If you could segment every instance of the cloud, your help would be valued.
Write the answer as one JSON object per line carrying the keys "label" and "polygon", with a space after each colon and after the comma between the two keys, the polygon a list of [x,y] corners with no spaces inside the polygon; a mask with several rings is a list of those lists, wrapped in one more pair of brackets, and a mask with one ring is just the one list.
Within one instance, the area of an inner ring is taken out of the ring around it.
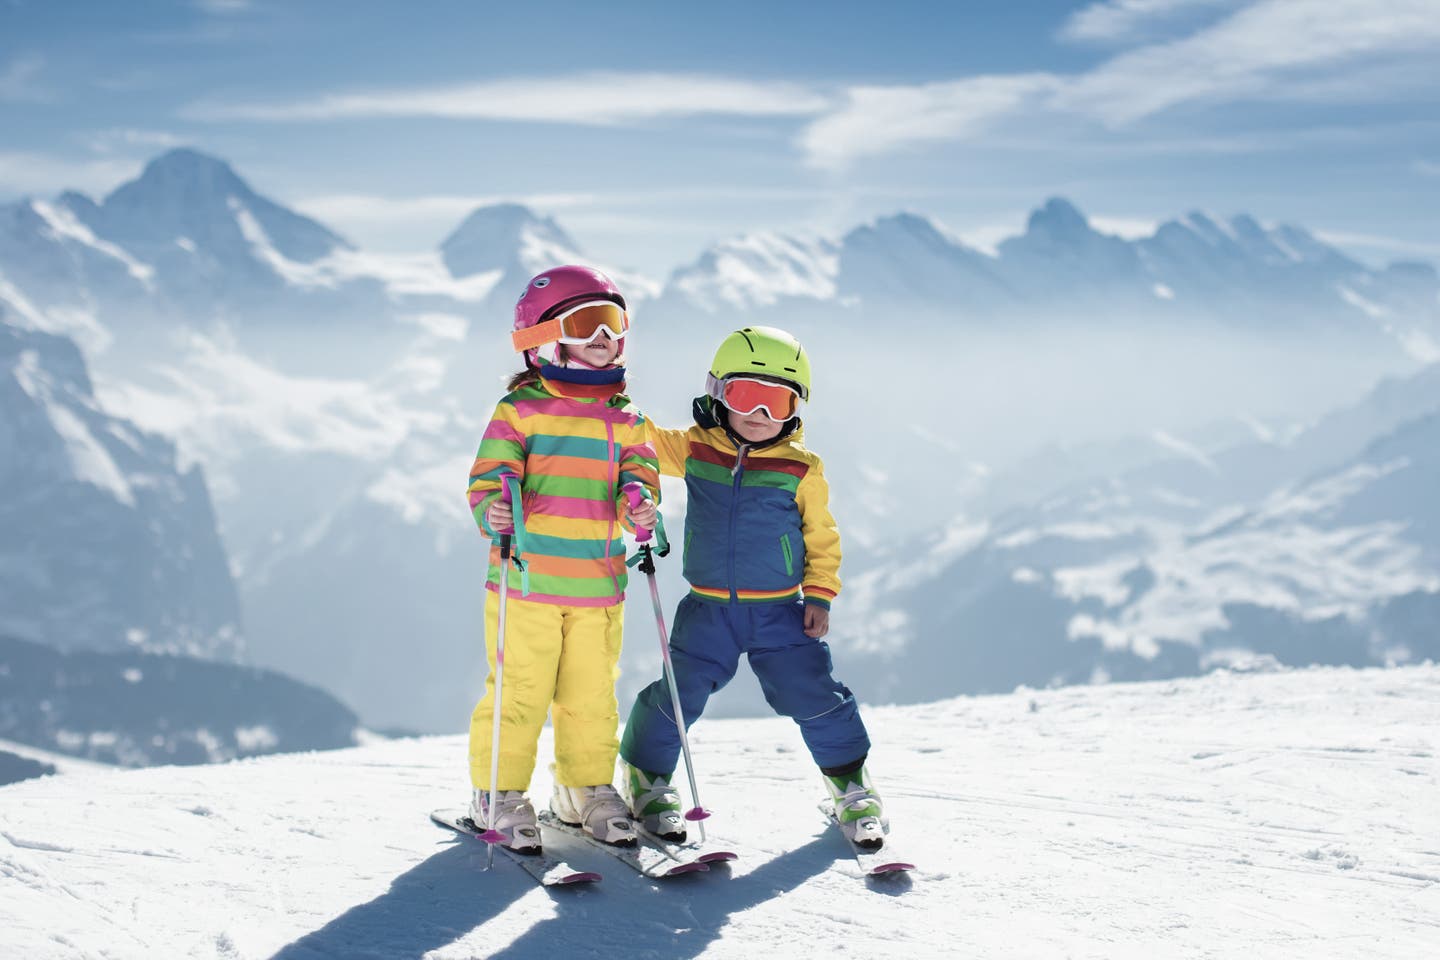
{"label": "cloud", "polygon": [[592,125],[616,125],[660,118],[726,114],[759,117],[805,116],[820,113],[831,105],[825,97],[795,84],[755,82],[721,77],[677,74],[597,73],[558,77],[516,78],[434,88],[331,94],[285,103],[253,104],[195,103],[181,111],[187,118],[205,120],[303,121],[385,117],[436,117],[457,119],[532,121]]}
{"label": "cloud", "polygon": [[1440,162],[1436,162],[1422,159],[1417,159],[1412,165],[1415,172],[1425,176],[1431,176],[1440,177]]}
{"label": "cloud", "polygon": [[552,210],[589,205],[597,202],[597,198],[583,194],[543,194],[515,197],[472,195],[432,195],[408,197],[392,197],[358,194],[334,194],[301,198],[291,203],[295,208],[323,222],[352,225],[422,224],[440,221],[457,222],[479,207],[501,203],[518,203],[537,209]]}
{"label": "cloud", "polygon": [[[1257,99],[1334,103],[1376,102],[1407,96],[1433,101],[1440,48],[1440,21],[1435,0],[1259,0],[1180,40],[1144,45],[1116,55],[1089,71],[1067,75],[1044,73],[980,76],[924,85],[852,88],[841,106],[809,123],[797,142],[813,166],[839,168],[860,157],[894,151],[925,142],[966,140],[989,134],[1003,121],[1023,117],[1031,128],[1051,130],[1062,116],[1120,129],[1179,105]],[[1134,0],[1091,5],[1085,30],[1100,36],[1102,9],[1113,35],[1126,23],[1207,4],[1212,0]]]}
{"label": "cloud", "polygon": [[1062,81],[1049,73],[977,76],[961,80],[917,86],[861,87],[849,89],[845,105],[808,125],[798,140],[811,165],[836,169],[862,156],[886,153],[917,143],[961,139],[982,131],[992,121],[1032,105],[1043,95],[1055,91]]}
{"label": "cloud", "polygon": [[168,149],[188,143],[185,139],[177,135],[162,131],[120,128],[116,128],[94,132],[85,137],[86,145],[96,153],[107,154],[133,147]]}
{"label": "cloud", "polygon": [[1234,6],[1241,0],[1106,0],[1091,4],[1073,14],[1060,29],[1060,38],[1077,41],[1101,41],[1110,42],[1132,40],[1148,33],[1159,26],[1167,25],[1186,15],[1226,6]]}
{"label": "cloud", "polygon": [[1286,85],[1315,79],[1316,72],[1342,70],[1354,65],[1366,66],[1381,57],[1428,53],[1440,46],[1440,21],[1434,0],[1264,0],[1184,39],[1143,47],[1117,56],[1088,73],[1072,78],[1050,103],[1056,109],[1088,115],[1111,125],[1127,124],[1183,103],[1257,98],[1285,98]]}
{"label": "cloud", "polygon": [[1440,259],[1440,243],[1415,241],[1399,238],[1373,234],[1321,229],[1313,231],[1315,236],[1326,243],[1349,251]]}
{"label": "cloud", "polygon": [[62,190],[73,189],[99,194],[107,192],[115,186],[138,175],[142,166],[142,162],[117,159],[85,160],[78,161],[59,156],[26,152],[0,152],[0,192],[23,195],[32,194],[51,194]]}
{"label": "cloud", "polygon": [[46,60],[38,55],[28,55],[13,60],[0,71],[0,101],[42,103],[52,99],[49,93],[34,85],[33,80],[43,71]]}
{"label": "cloud", "polygon": [[232,15],[247,12],[253,8],[252,0],[195,0],[194,6],[207,13],[217,15]]}

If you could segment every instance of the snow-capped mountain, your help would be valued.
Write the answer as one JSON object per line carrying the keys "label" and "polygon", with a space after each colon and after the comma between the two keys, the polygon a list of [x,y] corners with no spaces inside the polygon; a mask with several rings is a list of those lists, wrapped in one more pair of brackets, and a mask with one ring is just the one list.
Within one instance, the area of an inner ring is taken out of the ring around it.
{"label": "snow-capped mountain", "polygon": [[[878,960],[956,957],[1241,957],[1278,960],[1302,956],[1416,960],[1432,955],[1440,863],[1433,840],[1439,769],[1434,722],[1440,667],[1389,670],[1318,669],[1135,685],[1031,691],[908,707],[864,707],[873,745],[869,765],[891,821],[890,844],[918,867],[910,875],[864,881],[844,844],[816,813],[821,784],[793,723],[786,719],[698,721],[691,734],[708,835],[740,855],[732,864],[673,880],[649,881],[568,836],[546,835],[546,847],[605,878],[596,888],[544,891],[500,854],[488,872],[483,844],[431,824],[429,810],[463,805],[469,790],[463,737],[387,741],[345,751],[265,758],[211,767],[64,774],[0,788],[0,953],[30,960],[178,957],[212,960],[335,958],[609,957],[686,958],[861,956]],[[550,794],[551,777],[542,761],[530,785],[537,802]],[[542,759],[553,751],[548,729],[539,746]]]}
{"label": "snow-capped mountain", "polygon": [[173,441],[106,413],[96,402],[86,365],[75,342],[62,337],[18,327],[0,318],[0,475],[6,494],[0,512],[0,634],[71,648],[168,650],[221,659],[235,658],[242,650],[239,606],[200,465],[180,467]]}
{"label": "snow-capped mountain", "polygon": [[[1358,419],[1348,431],[1293,438],[1275,423],[1311,418],[1357,395],[1382,374],[1408,371],[1430,341],[1440,284],[1423,264],[1368,271],[1298,229],[1188,215],[1137,241],[1105,235],[1065,200],[1047,201],[1018,235],[983,253],[917,213],[891,215],[831,239],[755,233],[720,243],[663,285],[608,266],[551,219],[512,203],[474,210],[434,252],[399,258],[354,250],[327,228],[267,200],[220,160],[183,150],[158,158],[141,177],[96,204],[74,194],[0,209],[0,299],[27,328],[72,331],[93,361],[104,410],[178,439],[183,461],[205,465],[258,662],[337,689],[370,723],[453,730],[477,692],[479,542],[458,490],[505,374],[520,366],[508,343],[511,307],[530,274],[561,261],[597,262],[640,307],[628,346],[632,395],[662,425],[683,426],[718,338],[746,322],[790,327],[807,343],[817,375],[806,440],[825,457],[846,544],[846,581],[861,588],[895,563],[896,547],[932,530],[952,556],[979,520],[998,530],[998,511],[1061,499],[1050,517],[1084,515],[1074,485],[1122,481],[1105,502],[1131,497],[1131,513],[1188,531],[1217,503],[1253,508],[1274,489],[1341,463],[1420,410],[1401,398],[1393,415]],[[647,682],[655,663],[644,604],[630,604],[641,643],[627,644],[625,684]],[[1296,324],[1360,331],[1357,349],[1335,349],[1331,337],[1296,338]],[[1046,677],[1089,678],[1094,658],[1071,671],[1066,640]],[[868,604],[837,620],[885,633]],[[390,682],[400,675],[426,695],[397,699]],[[670,603],[684,589],[668,566],[661,576]],[[1227,423],[1226,440],[1197,438],[1211,423]],[[1147,663],[1114,676],[1159,675]],[[1258,430],[1242,451],[1233,431]]]}
{"label": "snow-capped mountain", "polygon": [[1294,225],[1264,226],[1243,213],[1224,223],[1198,211],[1161,224],[1150,237],[1127,239],[1098,231],[1070,201],[1053,197],[1032,213],[1022,234],[1000,241],[993,255],[970,247],[930,219],[911,213],[884,217],[851,231],[835,244],[835,258],[808,257],[816,281],[804,286],[786,281],[794,266],[781,257],[749,257],[738,270],[733,250],[756,246],[745,238],[720,244],[672,276],[665,299],[682,298],[692,310],[727,301],[764,306],[766,289],[785,288],[796,298],[818,301],[840,313],[875,321],[895,313],[965,322],[968,332],[1012,326],[1108,326],[1172,324],[1179,329],[1201,321],[1215,326],[1279,335],[1328,333],[1363,343],[1385,341],[1424,360],[1440,357],[1440,283],[1425,265],[1397,264],[1383,270],[1368,269]]}
{"label": "snow-capped mountain", "polygon": [[452,275],[458,278],[487,273],[515,276],[525,273],[520,282],[550,265],[584,261],[577,244],[552,218],[539,216],[520,204],[499,204],[477,208],[443,241],[440,248],[445,265]]}
{"label": "snow-capped mountain", "polygon": [[[862,609],[837,625],[837,660],[870,679],[890,675],[874,695],[925,700],[959,684],[967,691],[998,691],[1015,686],[1193,674],[1221,664],[1268,656],[1284,663],[1386,664],[1440,657],[1440,516],[1432,491],[1440,487],[1440,368],[1384,385],[1363,401],[1292,437],[1245,444],[1208,454],[1197,449],[1060,492],[1032,506],[971,518],[961,515],[858,579],[852,592]],[[934,667],[925,679],[907,669],[916,658]]]}
{"label": "snow-capped mountain", "polygon": [[839,251],[835,243],[823,238],[790,236],[774,233],[754,233],[720,242],[707,250],[695,264],[674,271],[667,283],[666,296],[678,297],[710,314],[756,311],[805,299],[827,301],[835,299]]}

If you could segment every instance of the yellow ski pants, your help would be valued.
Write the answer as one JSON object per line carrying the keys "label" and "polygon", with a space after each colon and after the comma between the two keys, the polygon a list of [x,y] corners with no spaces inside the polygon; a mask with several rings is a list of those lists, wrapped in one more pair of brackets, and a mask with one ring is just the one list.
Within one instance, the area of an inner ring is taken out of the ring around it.
{"label": "yellow ski pants", "polygon": [[[549,712],[554,729],[555,781],[565,786],[582,786],[613,783],[617,746],[618,710],[615,689],[622,638],[623,603],[605,607],[567,606],[525,601],[513,591],[507,599],[507,631],[501,697],[500,745],[497,790],[528,790],[536,761],[537,742]],[[476,789],[489,789],[499,602],[498,593],[486,591],[486,642],[489,667],[485,693],[472,714],[469,743],[471,782]]]}

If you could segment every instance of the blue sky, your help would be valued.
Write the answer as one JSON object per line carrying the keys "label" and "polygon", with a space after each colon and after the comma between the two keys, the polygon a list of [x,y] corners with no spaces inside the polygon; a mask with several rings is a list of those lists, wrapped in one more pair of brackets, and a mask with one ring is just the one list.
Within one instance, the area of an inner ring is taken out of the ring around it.
{"label": "blue sky", "polygon": [[101,196],[169,146],[190,145],[228,159],[260,192],[317,217],[369,250],[429,249],[479,203],[516,199],[557,218],[595,259],[663,275],[721,237],[756,229],[834,233],[899,209],[921,212],[980,245],[1021,229],[1026,213],[1052,194],[1069,197],[1102,226],[1130,234],[1192,209],[1302,223],[1370,262],[1440,256],[1440,0],[1109,0],[1102,2],[595,4],[284,2],[280,0],[136,0],[131,3],[0,0],[0,200],[75,188]]}

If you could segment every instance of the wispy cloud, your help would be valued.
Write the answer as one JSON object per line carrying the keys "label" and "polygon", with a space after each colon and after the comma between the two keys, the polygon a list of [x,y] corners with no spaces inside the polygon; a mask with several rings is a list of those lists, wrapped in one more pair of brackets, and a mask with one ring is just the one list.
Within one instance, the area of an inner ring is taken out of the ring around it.
{"label": "wispy cloud", "polygon": [[252,0],[194,0],[194,6],[207,13],[219,15],[231,15],[249,11],[254,5]]}
{"label": "wispy cloud", "polygon": [[[1143,45],[1113,57],[1088,72],[1066,75],[1043,73],[983,76],[914,86],[852,88],[842,106],[812,122],[798,137],[811,165],[838,168],[860,157],[894,151],[919,143],[987,137],[1002,121],[1018,117],[1052,124],[1061,116],[1115,128],[1126,127],[1179,105],[1261,99],[1316,102],[1381,102],[1402,95],[1434,100],[1440,53],[1440,15],[1435,0],[1259,0],[1179,40]],[[1212,0],[1119,0],[1086,8],[1094,12],[1083,29],[1098,36],[1106,22],[1115,36],[1124,25]]]}
{"label": "wispy cloud", "polygon": [[1421,242],[1374,234],[1321,229],[1313,232],[1315,236],[1326,243],[1352,251],[1362,251],[1387,255],[1400,255],[1440,259],[1440,243],[1428,242]]}
{"label": "wispy cloud", "polygon": [[68,189],[82,190],[94,194],[106,192],[120,183],[137,175],[142,167],[141,162],[117,159],[75,160],[67,157],[27,152],[0,152],[0,192],[16,195],[49,194]]}
{"label": "wispy cloud", "polygon": [[1418,159],[1413,164],[1413,169],[1422,175],[1440,177],[1440,162]]}
{"label": "wispy cloud", "polygon": [[0,101],[19,102],[48,102],[52,96],[34,82],[45,66],[45,59],[38,55],[26,55],[13,60],[0,71]]}
{"label": "wispy cloud", "polygon": [[1222,7],[1238,5],[1243,0],[1106,0],[1088,5],[1072,15],[1061,28],[1060,35],[1063,39],[1079,41],[1101,41],[1112,42],[1132,40],[1146,36],[1159,27],[1168,25],[1185,16]]}
{"label": "wispy cloud", "polygon": [[660,118],[723,114],[762,117],[807,116],[822,112],[831,105],[825,97],[796,84],[755,82],[724,77],[678,74],[598,73],[559,77],[515,78],[435,88],[327,94],[308,99],[275,103],[197,103],[183,109],[184,117],[203,120],[303,121],[374,117],[437,117],[459,119],[535,121],[592,125],[615,125]]}
{"label": "wispy cloud", "polygon": [[1434,0],[1262,0],[1180,41],[1147,46],[1119,55],[1094,70],[1072,79],[1051,102],[1055,108],[1092,116],[1110,124],[1127,124],[1179,104],[1201,101],[1225,101],[1249,97],[1284,98],[1286,84],[1315,79],[1317,71],[1340,70],[1386,56],[1433,54],[1440,45],[1440,21]]}
{"label": "wispy cloud", "polygon": [[598,198],[585,194],[540,194],[521,196],[453,195],[430,195],[410,197],[393,197],[359,194],[336,194],[305,197],[292,202],[295,208],[321,221],[345,225],[423,224],[438,221],[458,221],[478,207],[500,203],[518,203],[541,210],[549,211],[590,205],[598,202]]}
{"label": "wispy cloud", "polygon": [[994,120],[1034,104],[1041,96],[1053,92],[1062,82],[1058,77],[1043,73],[979,76],[957,81],[905,87],[852,87],[843,106],[809,125],[800,136],[800,144],[812,166],[837,168],[863,156],[887,153],[917,143],[961,139],[979,132]]}
{"label": "wispy cloud", "polygon": [[110,154],[131,148],[168,149],[185,144],[185,139],[177,135],[163,131],[121,128],[114,128],[94,132],[84,136],[84,142],[93,152],[101,154]]}

